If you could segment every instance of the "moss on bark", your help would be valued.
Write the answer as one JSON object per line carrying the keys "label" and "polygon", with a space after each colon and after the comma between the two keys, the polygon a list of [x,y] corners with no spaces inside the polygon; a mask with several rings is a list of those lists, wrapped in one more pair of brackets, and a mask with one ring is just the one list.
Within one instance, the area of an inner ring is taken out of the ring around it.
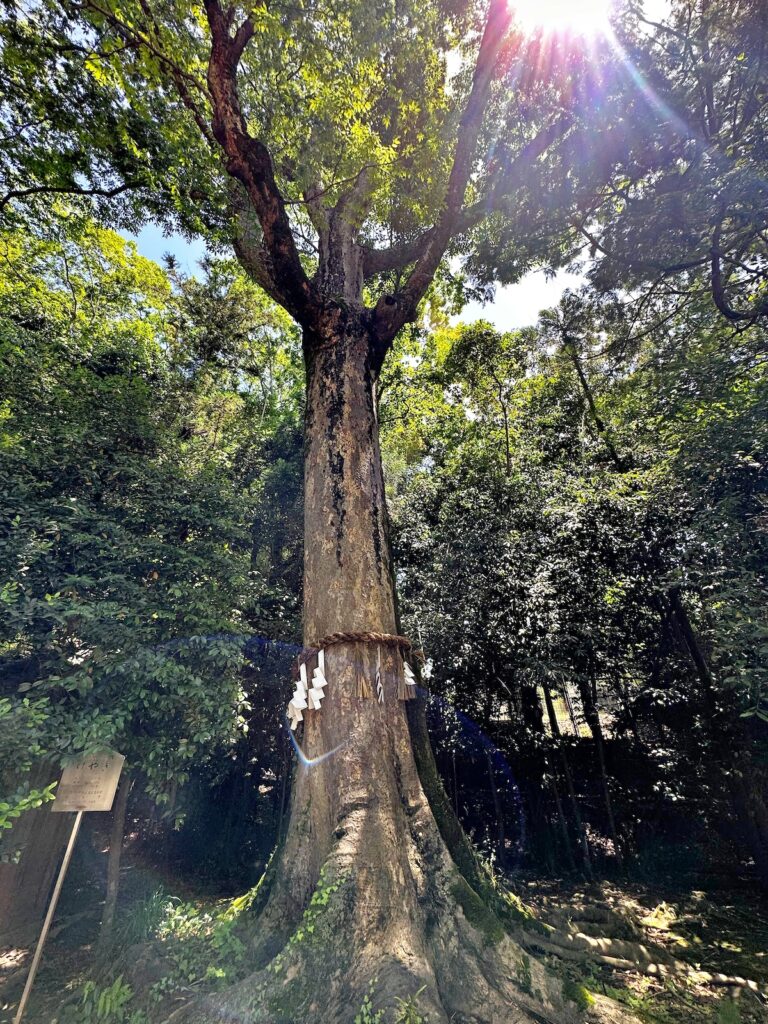
{"label": "moss on bark", "polygon": [[488,945],[494,945],[501,941],[505,934],[505,930],[499,920],[477,893],[473,890],[462,876],[458,875],[454,884],[451,889],[451,894],[462,909],[466,918],[471,925],[483,934]]}

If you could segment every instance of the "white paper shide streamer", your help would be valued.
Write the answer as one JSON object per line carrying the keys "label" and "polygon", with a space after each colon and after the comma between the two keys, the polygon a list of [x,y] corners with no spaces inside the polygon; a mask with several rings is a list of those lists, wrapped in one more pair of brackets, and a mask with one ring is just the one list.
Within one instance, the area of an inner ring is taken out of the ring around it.
{"label": "white paper shide streamer", "polygon": [[303,721],[303,710],[320,710],[326,684],[324,653],[322,648],[318,653],[318,663],[313,672],[311,686],[308,683],[306,663],[299,664],[299,678],[296,688],[288,705],[287,712],[291,730],[295,731],[299,722]]}
{"label": "white paper shide streamer", "polygon": [[312,683],[312,687],[309,691],[309,705],[312,710],[320,710],[322,700],[324,696],[324,688],[328,685],[325,676],[324,651],[321,649],[318,654],[318,663],[313,672]]}
{"label": "white paper shide streamer", "polygon": [[[325,658],[323,649],[318,649],[317,663],[312,673],[312,679],[308,680],[307,666],[305,662],[300,663],[298,680],[287,710],[291,730],[295,731],[299,723],[303,721],[303,711],[320,711],[327,684],[325,672]],[[402,658],[402,672],[398,672],[397,695],[399,700],[410,700],[416,697],[416,677],[408,661]],[[377,659],[375,677],[375,693],[379,704],[383,705],[385,701],[382,666],[381,646],[377,644]],[[361,680],[365,677],[358,674],[358,697],[372,697],[370,685],[366,682],[361,693]]]}
{"label": "white paper shide streamer", "polygon": [[288,705],[287,713],[290,720],[290,724],[291,730],[295,730],[299,722],[303,720],[303,710],[307,709],[308,705],[307,700],[307,677],[306,666],[303,662],[299,667],[300,676],[296,688]]}
{"label": "white paper shide streamer", "polygon": [[416,698],[416,678],[408,662],[404,658],[403,663],[403,673],[398,695],[400,700],[411,700]]}

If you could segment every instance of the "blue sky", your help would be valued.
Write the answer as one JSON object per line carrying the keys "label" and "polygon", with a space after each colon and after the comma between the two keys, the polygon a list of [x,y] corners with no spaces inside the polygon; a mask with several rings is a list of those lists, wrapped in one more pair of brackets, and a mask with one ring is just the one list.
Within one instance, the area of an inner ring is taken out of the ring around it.
{"label": "blue sky", "polygon": [[138,234],[122,232],[124,237],[135,242],[140,254],[160,264],[164,255],[170,253],[175,256],[182,270],[191,275],[197,271],[197,263],[205,253],[205,243],[200,239],[195,239],[190,242],[181,235],[177,234],[164,235],[162,229],[153,224],[147,224]]}

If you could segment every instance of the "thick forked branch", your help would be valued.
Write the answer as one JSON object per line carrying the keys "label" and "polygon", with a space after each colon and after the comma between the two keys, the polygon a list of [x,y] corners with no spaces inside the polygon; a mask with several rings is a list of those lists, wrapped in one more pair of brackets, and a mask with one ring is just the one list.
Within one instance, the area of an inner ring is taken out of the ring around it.
{"label": "thick forked branch", "polygon": [[[209,96],[200,82],[171,59],[162,44],[162,31],[148,0],[138,0],[145,20],[141,31],[125,22],[109,5],[96,0],[83,0],[83,6],[103,17],[125,40],[127,46],[140,46],[152,53],[175,86],[182,101],[192,114],[203,136],[215,151],[224,150],[230,172],[232,159],[226,133],[212,131],[204,107],[192,96],[195,89],[213,102],[214,125],[225,125],[228,118],[239,124],[243,139],[235,143],[235,152],[252,144],[258,152],[258,144],[248,137],[236,90],[236,77],[239,61],[254,32],[254,21],[250,15],[231,36],[235,8],[223,11],[217,2],[206,5],[212,37],[211,67],[216,56],[217,66],[214,72],[224,87],[214,93],[209,65]],[[246,271],[270,295],[297,315],[297,304],[288,307],[286,292],[278,289],[274,269],[278,261],[264,243],[266,237],[259,224],[253,190],[244,176],[233,173],[232,211],[235,223],[235,250]],[[113,196],[130,187],[126,185],[113,190],[38,188],[14,192],[0,200],[0,209],[12,198],[38,192],[76,192],[80,194]],[[278,207],[282,202],[271,173],[271,180]],[[271,172],[271,159],[262,145],[264,161]],[[245,195],[236,195],[238,179],[245,188]],[[292,237],[288,226],[286,244],[290,253]],[[295,255],[295,263],[302,274],[300,263]]]}
{"label": "thick forked branch", "polygon": [[[236,31],[232,43],[231,53],[235,63],[239,62],[244,50],[254,33],[254,24],[252,15],[249,15]],[[228,21],[232,11],[231,7],[225,16]]]}
{"label": "thick forked branch", "polygon": [[[519,153],[503,173],[495,182],[487,195],[481,200],[461,210],[455,219],[451,237],[462,234],[476,226],[488,215],[500,209],[516,187],[522,183],[533,162],[545,153],[557,140],[562,138],[573,123],[572,115],[564,113],[551,124],[541,129],[534,138],[524,145]],[[364,253],[363,273],[366,280],[379,273],[402,269],[423,257],[437,229],[431,226],[413,239],[385,249],[366,249]]]}
{"label": "thick forked branch", "polygon": [[239,261],[253,281],[261,286],[268,294],[272,294],[274,287],[271,276],[268,254],[263,244],[263,234],[252,204],[245,190],[236,180],[231,179],[229,186],[230,209],[234,231],[233,245]]}
{"label": "thick forked branch", "polygon": [[277,186],[271,154],[263,143],[249,134],[237,91],[237,68],[244,49],[253,33],[253,23],[249,17],[231,36],[231,9],[225,14],[218,0],[206,0],[205,7],[211,34],[211,52],[208,71],[208,82],[213,110],[213,134],[225,154],[228,173],[243,185],[260,223],[263,235],[263,256],[260,260],[260,283],[270,286],[265,290],[301,324],[311,323],[316,306],[316,298],[301,263],[282,196]]}
{"label": "thick forked branch", "polygon": [[403,269],[418,260],[424,253],[434,232],[434,228],[430,227],[412,239],[383,249],[365,248],[363,256],[363,276],[366,281],[377,274]]}
{"label": "thick forked branch", "polygon": [[711,259],[711,288],[714,302],[719,312],[731,322],[753,322],[762,316],[768,314],[768,299],[764,299],[751,311],[737,311],[730,305],[726,296],[726,285],[723,279],[721,243],[722,231],[722,223],[725,215],[724,211],[714,231],[710,255]]}
{"label": "thick forked branch", "polygon": [[428,289],[449,242],[456,230],[473,164],[478,138],[496,70],[497,61],[513,17],[511,7],[507,0],[491,0],[476,63],[471,90],[459,127],[453,162],[447,185],[443,209],[404,287],[394,296],[385,296],[377,305],[374,317],[374,330],[380,344],[388,345],[399,329],[415,315],[417,305]]}

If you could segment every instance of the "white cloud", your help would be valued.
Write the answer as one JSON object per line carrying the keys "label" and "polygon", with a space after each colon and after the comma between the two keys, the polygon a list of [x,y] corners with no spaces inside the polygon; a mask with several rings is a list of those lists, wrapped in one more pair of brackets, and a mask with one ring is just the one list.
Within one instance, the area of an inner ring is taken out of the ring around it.
{"label": "white cloud", "polygon": [[486,305],[476,302],[467,305],[460,316],[454,318],[454,322],[470,323],[481,319],[490,321],[498,330],[505,331],[536,324],[540,311],[555,306],[566,289],[575,290],[584,283],[585,278],[579,274],[571,274],[563,270],[548,278],[543,271],[534,271],[524,276],[518,283],[497,288],[495,299]]}
{"label": "white cloud", "polygon": [[656,21],[661,21],[669,15],[671,10],[671,4],[670,0],[645,0],[643,7],[643,11],[646,18]]}

